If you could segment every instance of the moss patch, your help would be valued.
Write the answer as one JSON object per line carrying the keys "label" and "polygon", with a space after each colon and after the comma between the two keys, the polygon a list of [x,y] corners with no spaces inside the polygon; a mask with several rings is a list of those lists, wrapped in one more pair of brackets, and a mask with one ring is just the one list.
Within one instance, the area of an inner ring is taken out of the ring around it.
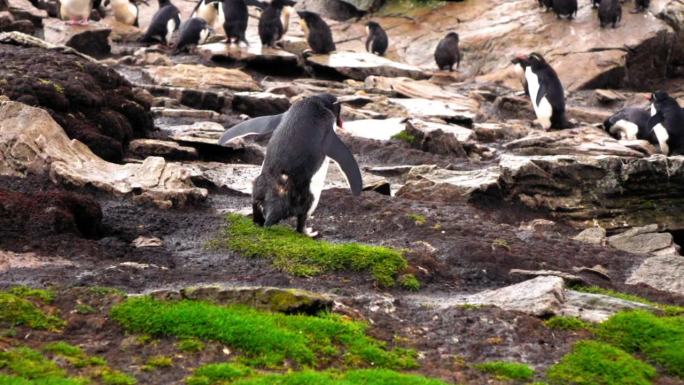
{"label": "moss patch", "polygon": [[188,338],[182,340],[178,342],[176,346],[179,351],[186,352],[197,352],[201,351],[205,349],[205,344],[201,341],[195,338]]}
{"label": "moss patch", "polygon": [[35,329],[58,329],[65,323],[59,318],[45,313],[29,300],[11,292],[0,292],[0,326],[8,327],[19,326],[26,326]]}
{"label": "moss patch", "polygon": [[392,136],[391,139],[402,141],[411,145],[415,143],[417,139],[414,135],[411,134],[404,130]]}
{"label": "moss patch", "polygon": [[639,353],[663,367],[671,374],[684,378],[684,316],[660,317],[645,311],[636,310],[616,314],[598,327],[597,334],[604,340],[629,352]]}
{"label": "moss patch", "polygon": [[173,358],[166,356],[154,356],[149,358],[146,364],[142,369],[148,371],[150,371],[162,368],[173,367]]}
{"label": "moss patch", "polygon": [[412,274],[404,274],[399,277],[398,281],[401,287],[407,290],[414,291],[418,291],[420,288],[420,283],[416,277]]}
{"label": "moss patch", "polygon": [[563,358],[561,362],[551,367],[547,372],[547,381],[553,385],[570,384],[577,385],[651,385],[651,379],[655,377],[656,372],[653,367],[636,359],[622,350],[604,343],[593,341],[581,341],[574,346],[572,351]]}
{"label": "moss patch", "polygon": [[133,385],[137,384],[137,380],[134,378],[122,372],[116,370],[108,369],[108,368],[99,373],[101,382],[105,385]]}
{"label": "moss patch", "polygon": [[51,303],[54,299],[55,295],[54,291],[47,289],[35,289],[24,286],[16,286],[9,289],[8,292],[22,298],[30,298],[38,300],[43,302],[47,304]]}
{"label": "moss patch", "polygon": [[377,282],[383,286],[393,286],[397,275],[407,268],[407,263],[401,252],[390,248],[352,243],[338,244],[315,240],[282,226],[264,228],[254,225],[248,218],[235,214],[229,214],[227,218],[228,226],[221,238],[211,242],[214,246],[231,250],[248,257],[270,258],[276,268],[298,276],[312,276],[330,271],[348,270],[357,271],[370,270]]}
{"label": "moss patch", "polygon": [[341,362],[345,366],[362,366],[371,365],[390,368],[411,368],[416,366],[414,352],[402,349],[387,350],[382,342],[372,339],[365,334],[366,325],[358,322],[349,321],[335,315],[312,316],[271,313],[238,306],[224,307],[203,302],[186,300],[175,302],[160,301],[147,297],[129,298],[111,310],[111,316],[129,331],[160,336],[164,335],[218,341],[242,352],[246,362],[252,365],[270,367],[283,367],[286,362],[298,366],[328,365]]}
{"label": "moss patch", "polygon": [[554,316],[549,319],[543,322],[548,328],[562,330],[579,330],[586,329],[590,326],[582,320],[575,317],[558,316]]}
{"label": "moss patch", "polygon": [[223,381],[230,381],[252,375],[254,372],[249,368],[241,364],[229,363],[219,363],[215,364],[210,364],[199,367],[194,373],[194,374],[186,379],[186,385],[209,385],[219,383]]}
{"label": "moss patch", "polygon": [[72,378],[68,377],[65,370],[59,367],[52,361],[46,358],[39,352],[29,348],[23,347],[18,347],[0,353],[0,384],[10,384],[14,385],[21,384],[50,385],[80,385],[87,384],[89,381],[83,378]]}
{"label": "moss patch", "polygon": [[475,369],[485,373],[489,373],[494,375],[498,378],[517,380],[529,380],[533,378],[534,374],[534,370],[525,364],[501,361],[491,361],[475,365]]}
{"label": "moss patch", "polygon": [[54,354],[62,357],[76,368],[80,368],[90,366],[102,366],[106,365],[106,361],[99,357],[91,357],[85,354],[85,353],[81,348],[62,341],[51,343],[44,345],[42,349],[45,352]]}
{"label": "moss patch", "polygon": [[657,303],[636,295],[614,291],[615,290],[606,289],[596,286],[584,286],[578,285],[572,287],[572,290],[588,293],[605,295],[629,301],[650,305],[658,308],[663,311],[667,315],[684,315],[684,306],[668,305]]}

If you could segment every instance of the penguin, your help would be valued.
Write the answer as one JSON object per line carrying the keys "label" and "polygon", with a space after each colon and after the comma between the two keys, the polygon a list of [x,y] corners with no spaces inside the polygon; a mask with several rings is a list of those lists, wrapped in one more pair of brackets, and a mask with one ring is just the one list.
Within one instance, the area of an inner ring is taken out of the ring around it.
{"label": "penguin", "polygon": [[286,25],[289,25],[289,19],[292,7],[297,3],[291,0],[272,0],[264,10],[259,18],[258,31],[262,45],[270,47],[275,47],[275,43],[281,39],[285,33],[287,29]]}
{"label": "penguin", "polygon": [[684,113],[678,104],[676,100],[663,91],[657,91],[650,96],[651,106],[651,115],[648,124],[650,135],[649,141],[654,144],[658,144],[661,153],[666,155],[675,154],[684,154]]}
{"label": "penguin", "polygon": [[562,16],[567,16],[568,20],[572,20],[576,16],[578,8],[578,4],[577,0],[553,0],[553,4],[552,7],[556,15],[557,19],[561,19]]}
{"label": "penguin", "polygon": [[199,0],[196,5],[191,14],[190,18],[201,18],[205,20],[209,26],[213,26],[218,16],[221,3],[219,0]]}
{"label": "penguin", "polygon": [[92,0],[62,0],[60,6],[60,16],[62,20],[65,20],[67,24],[74,25],[74,24],[87,25],[89,17],[93,8]]}
{"label": "penguin", "polygon": [[544,129],[554,128],[556,129],[569,128],[570,125],[565,116],[565,100],[563,87],[555,71],[545,60],[539,53],[532,53],[527,56],[519,56],[516,65],[520,65],[524,70],[524,82],[527,86],[527,93],[531,100],[538,121]]}
{"label": "penguin", "polygon": [[313,237],[318,234],[305,226],[306,222],[317,206],[325,179],[330,159],[334,160],[343,171],[353,195],[358,196],[362,189],[362,181],[359,167],[352,153],[337,136],[334,130],[336,124],[341,127],[340,105],[335,96],[328,94],[321,94],[296,101],[286,113],[274,116],[257,118],[240,124],[231,129],[218,142],[223,144],[237,137],[248,135],[250,128],[260,134],[272,132],[260,174],[254,182],[252,201],[254,223],[261,226],[270,226],[295,215],[297,219],[297,231]]}
{"label": "penguin", "polygon": [[515,57],[511,62],[514,66],[514,70],[521,80],[522,85],[524,90],[524,94],[529,97],[529,91],[525,74],[525,67],[526,59],[523,57]]}
{"label": "penguin", "polygon": [[172,4],[169,0],[159,0],[159,8],[153,17],[144,36],[141,38],[140,42],[145,43],[149,43],[160,42],[164,44],[170,44],[173,34],[179,27],[181,22],[180,17],[180,13],[177,7]]}
{"label": "penguin", "polygon": [[637,13],[644,12],[649,8],[650,0],[635,0],[635,7],[633,11],[630,11],[633,13]]}
{"label": "penguin", "polygon": [[204,44],[207,40],[209,36],[213,33],[213,29],[209,25],[205,19],[199,17],[195,17],[186,21],[181,24],[179,37],[175,46],[174,55],[188,48],[188,46],[194,46]]}
{"label": "penguin", "polygon": [[597,7],[598,9],[600,2],[601,4],[601,0],[593,0],[591,1],[592,3],[592,8],[596,9]]}
{"label": "penguin", "polygon": [[327,24],[317,13],[306,11],[299,11],[298,14],[301,19],[300,24],[307,38],[308,44],[313,52],[317,54],[328,54],[336,50],[336,48],[330,28]]}
{"label": "penguin", "polygon": [[460,64],[459,35],[454,32],[449,32],[443,39],[439,41],[434,53],[434,58],[439,70],[445,70],[452,71],[454,63],[456,63],[458,69]]}
{"label": "penguin", "polygon": [[111,6],[115,19],[119,22],[123,24],[139,27],[138,16],[139,18],[139,10],[137,4],[131,0],[111,0]]}
{"label": "penguin", "polygon": [[649,140],[649,129],[648,124],[650,117],[650,113],[648,109],[635,107],[627,107],[617,112],[604,121],[603,125],[605,130],[612,136],[620,140],[634,140],[638,139],[645,140]]}
{"label": "penguin", "polygon": [[611,23],[613,28],[616,28],[618,21],[621,21],[622,13],[622,6],[619,0],[603,0],[600,4],[598,11],[598,16],[601,28],[603,28],[607,25]]}
{"label": "penguin", "polygon": [[247,6],[244,0],[223,0],[222,6],[223,14],[225,19],[223,25],[226,37],[226,42],[231,45],[234,41],[238,46],[240,42],[244,42],[247,45],[249,45],[245,35],[248,24],[248,20],[249,16]]}
{"label": "penguin", "polygon": [[377,22],[369,21],[366,25],[367,38],[366,43],[366,51],[383,57],[388,47],[388,37],[384,29]]}
{"label": "penguin", "polygon": [[553,0],[539,0],[539,6],[545,9],[543,10],[546,12],[548,12],[553,6]]}

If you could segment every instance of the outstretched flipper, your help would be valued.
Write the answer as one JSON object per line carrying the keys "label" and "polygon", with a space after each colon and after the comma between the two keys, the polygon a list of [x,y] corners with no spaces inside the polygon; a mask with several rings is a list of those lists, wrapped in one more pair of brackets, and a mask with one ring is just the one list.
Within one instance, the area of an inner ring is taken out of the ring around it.
{"label": "outstretched flipper", "polygon": [[326,136],[323,145],[323,149],[326,155],[332,159],[338,164],[345,175],[348,183],[353,194],[354,195],[359,196],[362,190],[362,179],[358,164],[350,151],[342,141],[337,136],[333,131]]}
{"label": "outstretched flipper", "polygon": [[278,126],[284,114],[264,116],[251,119],[236,125],[227,130],[218,141],[218,145],[224,145],[237,138],[253,135],[264,135],[272,133]]}

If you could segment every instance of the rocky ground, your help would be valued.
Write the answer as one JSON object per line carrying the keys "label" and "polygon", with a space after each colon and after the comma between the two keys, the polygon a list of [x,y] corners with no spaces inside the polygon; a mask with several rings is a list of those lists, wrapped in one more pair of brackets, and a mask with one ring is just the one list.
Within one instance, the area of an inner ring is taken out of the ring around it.
{"label": "rocky ground", "polygon": [[[647,14],[627,13],[619,29],[601,30],[589,4],[582,4],[576,22],[560,21],[539,9],[535,0],[470,1],[415,7],[391,2],[371,16],[387,28],[392,47],[385,60],[363,52],[364,7],[350,10],[348,5],[325,6],[339,48],[335,54],[303,57],[304,40],[295,15],[282,49],[260,48],[256,31],[257,9],[250,6],[249,48],[225,47],[220,37],[188,54],[172,55],[167,47],[143,47],[135,42],[141,31],[117,23],[110,15],[88,27],[69,27],[49,15],[55,4],[10,0],[7,7],[0,1],[0,32],[0,51],[0,286],[52,287],[57,297],[43,308],[67,321],[60,330],[39,331],[20,324],[2,330],[0,350],[26,345],[39,350],[45,343],[63,340],[80,347],[145,385],[180,383],[200,365],[225,360],[227,346],[212,341],[197,356],[178,353],[173,336],[155,339],[131,334],[109,317],[109,308],[123,301],[122,294],[93,288],[112,287],[131,294],[152,293],[161,298],[177,298],[182,288],[221,285],[206,298],[238,297],[235,302],[256,306],[241,294],[244,287],[302,289],[325,296],[326,309],[369,324],[368,334],[391,345],[416,349],[419,366],[413,372],[459,384],[506,383],[512,380],[478,370],[475,364],[495,360],[525,363],[537,372],[532,378],[517,381],[548,380],[545,373],[568,353],[577,341],[595,338],[593,328],[559,329],[544,321],[554,316],[573,317],[591,323],[603,322],[617,312],[635,308],[657,311],[667,305],[684,306],[684,258],[678,253],[684,238],[684,156],[660,156],[650,143],[619,141],[603,132],[601,121],[624,105],[646,105],[645,94],[661,88],[680,98],[682,4],[677,1],[654,0]],[[284,112],[298,97],[330,91],[342,100],[345,126],[338,134],[353,151],[362,169],[365,190],[359,198],[351,195],[340,172],[332,169],[311,225],[320,232],[320,240],[340,244],[356,242],[401,250],[409,265],[400,273],[416,276],[421,286],[381,286],[369,272],[330,270],[314,276],[293,275],[269,262],[210,245],[222,236],[228,213],[250,214],[251,182],[259,172],[267,140],[247,140],[225,148],[215,144],[228,127],[246,118]],[[554,66],[566,87],[572,129],[546,132],[536,126],[532,109],[508,63],[514,55],[532,51],[542,52]],[[431,54],[440,37],[453,28],[460,33],[464,58],[460,72],[436,73]],[[659,362],[649,384],[682,384],[682,377]],[[157,355],[175,357],[172,367],[151,371],[142,364]],[[141,6],[141,25],[143,31],[157,6]],[[184,18],[190,15],[194,2],[176,0]],[[0,355],[0,376],[8,371]],[[322,6],[306,0],[301,6]]]}

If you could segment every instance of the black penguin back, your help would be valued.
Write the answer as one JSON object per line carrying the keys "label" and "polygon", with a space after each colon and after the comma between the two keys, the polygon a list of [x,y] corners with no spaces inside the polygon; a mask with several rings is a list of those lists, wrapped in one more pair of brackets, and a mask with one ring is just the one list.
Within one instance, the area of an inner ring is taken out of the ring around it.
{"label": "black penguin back", "polygon": [[180,10],[168,0],[160,0],[159,3],[161,7],[154,15],[148,28],[145,34],[140,41],[146,43],[158,42],[165,43],[170,43],[167,40],[167,35],[169,31],[167,29],[170,20],[174,20],[173,30],[177,30],[180,25]]}
{"label": "black penguin back", "polygon": [[305,22],[308,30],[307,41],[312,51],[318,54],[327,54],[336,50],[336,48],[330,28],[324,20],[317,13],[306,11],[302,11],[297,13]]}
{"label": "black penguin back", "polygon": [[248,20],[249,16],[247,6],[244,0],[224,0],[222,5],[225,19],[223,26],[226,36],[229,40],[233,39],[238,42],[241,41],[247,43],[246,37],[245,35],[248,24]]}
{"label": "black penguin back", "polygon": [[440,70],[444,69],[451,71],[454,64],[460,65],[459,37],[457,33],[449,32],[438,44],[434,53],[434,58],[437,65]]}
{"label": "black penguin back", "polygon": [[388,37],[385,31],[378,23],[374,22],[368,22],[367,27],[369,30],[368,36],[366,42],[366,49],[367,51],[378,55],[383,56],[387,50],[389,44]]}

